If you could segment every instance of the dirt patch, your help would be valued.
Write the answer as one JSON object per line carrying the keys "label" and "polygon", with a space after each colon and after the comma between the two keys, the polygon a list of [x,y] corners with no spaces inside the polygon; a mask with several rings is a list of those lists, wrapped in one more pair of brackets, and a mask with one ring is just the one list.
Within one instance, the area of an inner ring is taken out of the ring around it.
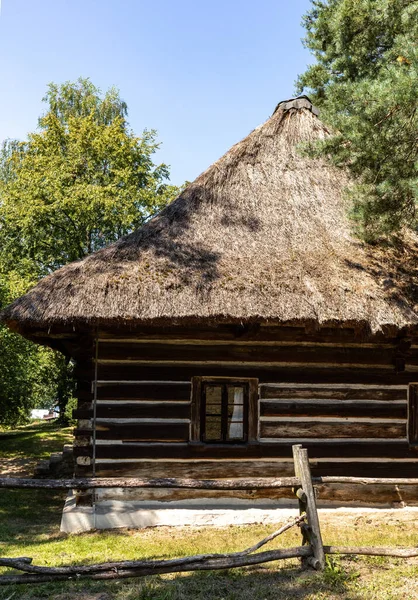
{"label": "dirt patch", "polygon": [[400,526],[400,528],[407,526],[412,523],[416,524],[418,517],[418,507],[414,506],[408,506],[403,508],[385,509],[353,508],[351,509],[319,510],[319,517],[321,526],[332,526],[340,523],[347,527],[351,527],[355,529],[391,526]]}

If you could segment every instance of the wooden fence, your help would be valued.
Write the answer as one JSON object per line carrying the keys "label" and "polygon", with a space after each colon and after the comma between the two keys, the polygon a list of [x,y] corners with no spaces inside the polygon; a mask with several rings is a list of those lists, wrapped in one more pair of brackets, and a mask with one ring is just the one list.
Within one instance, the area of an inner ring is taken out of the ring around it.
{"label": "wooden fence", "polygon": [[[311,477],[307,450],[300,445],[293,445],[295,477],[228,480],[158,479],[133,479],[97,478],[46,480],[11,478],[0,478],[0,488],[53,489],[86,489],[110,487],[141,488],[181,488],[215,490],[271,489],[284,487],[293,488],[299,502],[299,515],[251,547],[235,553],[198,555],[166,560],[142,560],[110,562],[91,565],[76,565],[57,567],[45,567],[33,565],[30,557],[0,558],[0,567],[9,567],[25,574],[0,576],[0,585],[23,583],[37,583],[84,578],[97,579],[115,579],[176,572],[225,569],[252,565],[289,558],[300,558],[303,567],[323,570],[325,566],[325,556],[330,554],[418,557],[418,548],[362,547],[340,547],[323,545],[316,503],[314,483],[350,483],[364,485],[379,483],[396,483],[406,485],[418,485],[418,479],[397,479],[341,477]],[[302,545],[298,547],[257,552],[263,546],[296,525],[301,529]]]}

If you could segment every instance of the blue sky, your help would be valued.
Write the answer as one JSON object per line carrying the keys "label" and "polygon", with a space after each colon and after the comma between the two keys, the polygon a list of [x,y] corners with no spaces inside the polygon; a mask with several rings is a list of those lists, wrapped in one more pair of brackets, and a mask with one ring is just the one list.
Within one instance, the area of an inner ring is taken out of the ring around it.
{"label": "blue sky", "polygon": [[87,76],[103,90],[115,84],[128,105],[130,125],[138,135],[144,128],[156,128],[161,146],[155,161],[171,164],[171,182],[178,184],[194,178],[271,114],[277,102],[293,96],[295,79],[313,59],[300,43],[304,33],[300,24],[302,16],[310,7],[310,0],[215,0],[207,1],[193,0],[35,0],[1,0],[0,25],[0,140],[10,137],[22,139],[36,127],[38,116],[45,110],[41,100],[50,81],[61,82]]}

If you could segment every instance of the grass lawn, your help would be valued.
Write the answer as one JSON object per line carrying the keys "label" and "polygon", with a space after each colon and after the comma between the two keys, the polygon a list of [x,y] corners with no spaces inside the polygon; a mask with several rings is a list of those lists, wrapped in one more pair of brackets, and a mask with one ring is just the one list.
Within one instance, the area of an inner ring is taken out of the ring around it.
{"label": "grass lawn", "polygon": [[[296,559],[254,567],[225,571],[177,574],[107,582],[72,581],[49,584],[0,587],[0,600],[36,599],[71,600],[226,600],[412,600],[418,599],[418,559],[337,557],[327,566],[326,573],[302,572]],[[232,551],[246,548],[272,531],[276,527],[259,525],[219,528],[160,528],[141,530],[123,530],[68,535],[58,532],[65,493],[53,493],[42,490],[0,490],[0,556],[32,556],[35,564],[46,565],[84,564],[103,561],[142,558],[168,558],[199,553]],[[321,520],[324,543],[339,545],[383,545],[418,546],[418,513],[405,511],[377,513],[324,516]],[[68,431],[59,431],[52,425],[41,424],[0,435],[1,458],[25,458],[33,460],[60,449],[68,439]],[[299,530],[291,530],[272,543],[271,548],[300,545]]]}
{"label": "grass lawn", "polygon": [[52,422],[35,421],[32,424],[20,427],[14,430],[0,430],[0,471],[3,476],[20,476],[31,475],[36,464],[42,459],[48,458],[52,452],[61,452],[65,443],[72,443],[72,428],[59,428]]}

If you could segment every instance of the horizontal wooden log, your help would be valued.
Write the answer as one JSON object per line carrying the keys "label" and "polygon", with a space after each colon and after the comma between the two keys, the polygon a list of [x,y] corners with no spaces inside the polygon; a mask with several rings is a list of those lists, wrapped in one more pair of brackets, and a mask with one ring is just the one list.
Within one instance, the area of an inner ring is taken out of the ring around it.
{"label": "horizontal wooden log", "polygon": [[[346,324],[340,328],[329,324],[320,325],[314,321],[310,323],[284,325],[280,323],[219,323],[209,326],[199,322],[198,328],[193,324],[171,326],[166,324],[145,326],[138,325],[133,328],[131,323],[126,327],[101,327],[98,332],[99,342],[111,340],[121,341],[126,339],[143,341],[144,339],[156,341],[161,340],[194,340],[269,341],[283,340],[307,342],[352,343],[369,343],[373,344],[390,343],[394,344],[407,343],[417,344],[417,338],[411,334],[400,336],[397,327],[386,327],[381,331],[374,333],[360,325]],[[45,328],[25,328],[28,336],[43,339],[46,343],[53,338],[66,340],[77,340],[91,336],[91,329],[86,326],[78,326],[75,332],[73,325],[66,327],[61,324],[55,328],[49,325]]]}
{"label": "horizontal wooden log", "polygon": [[[236,567],[249,566],[282,559],[311,556],[312,552],[310,546],[260,552],[255,554],[228,558],[214,558],[203,561],[199,558],[194,562],[184,560],[177,565],[173,565],[173,560],[181,559],[173,559],[165,561],[160,561],[158,566],[155,561],[148,561],[146,566],[134,568],[113,568],[108,571],[89,573],[82,573],[76,578],[90,578],[96,580],[104,580],[126,578],[166,573],[202,570],[222,570]],[[0,577],[0,585],[37,583],[62,580],[74,578],[74,575],[62,574],[32,574]]]}
{"label": "horizontal wooden log", "polygon": [[[139,423],[120,423],[116,422],[110,423],[101,423],[97,420],[96,429],[96,440],[103,440],[159,441],[168,442],[187,441],[189,437],[189,423],[165,423],[161,422],[157,423],[153,422]],[[79,428],[74,431],[76,436],[92,435],[92,430]]]}
{"label": "horizontal wooden log", "polygon": [[[102,404],[98,403],[96,407],[96,418],[165,418],[186,419],[190,419],[190,404],[184,404],[177,402],[170,403],[146,402],[135,403],[133,402],[123,402],[119,401],[111,404]],[[89,419],[93,417],[93,408],[91,404],[86,407],[80,408],[73,411],[73,417],[77,419]]]}
{"label": "horizontal wooden log", "polygon": [[[72,567],[40,567],[39,571],[34,564],[30,573],[25,575],[5,576],[0,577],[0,585],[37,583],[73,579],[76,575],[77,579],[88,578],[99,580],[116,579],[166,573],[201,570],[214,570],[249,566],[282,559],[308,557],[313,555],[311,545],[289,549],[268,551],[252,554],[233,553],[229,555],[214,555],[190,557],[155,561],[125,561],[117,563],[102,563],[102,565],[88,565]],[[324,546],[324,554],[386,556],[409,558],[418,556],[418,548],[364,547]],[[29,569],[28,562],[20,562],[15,559],[6,559],[6,565],[23,570]]]}
{"label": "horizontal wooden log", "polygon": [[230,553],[222,553],[204,554],[165,560],[133,560],[101,563],[90,565],[76,565],[56,567],[48,567],[33,565],[31,558],[0,558],[0,567],[7,567],[30,573],[58,575],[68,575],[79,576],[83,574],[88,574],[119,570],[124,569],[138,569],[152,566],[157,568],[163,566],[167,567],[182,566],[199,562],[204,563],[209,560],[231,559],[245,557],[251,555],[265,545],[293,527],[305,521],[305,515],[302,515],[285,524],[252,546],[241,551]]}
{"label": "horizontal wooden log", "polygon": [[[83,490],[101,488],[165,488],[219,490],[242,490],[265,489],[292,488],[300,485],[300,481],[297,477],[221,479],[215,480],[163,478],[148,479],[138,478],[99,478],[47,479],[31,479],[6,477],[0,479],[0,488],[7,489],[76,489]],[[418,478],[408,477],[387,478],[381,477],[313,476],[312,480],[315,485],[324,484],[353,484],[362,486],[380,484],[384,485],[413,486],[418,486]]]}
{"label": "horizontal wooden log", "polygon": [[262,421],[260,424],[260,438],[289,438],[293,439],[302,438],[406,438],[406,423],[402,423],[396,424],[388,422],[374,423],[372,419],[369,423],[337,420],[333,422],[320,421],[322,422],[310,421]]}
{"label": "horizontal wooden log", "polygon": [[172,381],[168,382],[160,382],[156,381],[151,383],[138,381],[134,376],[132,382],[115,383],[113,382],[105,383],[101,382],[98,384],[97,397],[100,400],[142,400],[146,401],[177,400],[186,401],[190,400],[191,388],[191,383],[177,382]]}
{"label": "horizontal wooden log", "polygon": [[[389,506],[388,507],[409,505],[414,506],[418,506],[418,486],[411,485],[389,484],[368,484],[364,485],[345,483],[316,483],[315,488],[318,504],[325,507],[331,503],[338,506],[354,504]],[[266,495],[278,493],[286,494],[286,489],[282,490],[264,490],[262,493]],[[156,490],[144,490],[144,493],[149,493]],[[224,493],[226,492],[211,492],[214,494]]]}
{"label": "horizontal wooden log", "polygon": [[[268,505],[277,500],[287,499],[291,505],[295,497],[291,488],[266,489],[248,490],[204,490],[182,489],[127,489],[108,488],[96,490],[95,497],[97,502],[108,500],[155,502],[175,502],[195,500],[205,500],[206,507],[212,503],[206,501],[213,500],[212,508],[221,500],[225,504],[225,500],[233,502],[238,499],[252,502],[262,500]],[[418,494],[415,494],[415,498],[418,504]],[[361,486],[354,486],[361,491]],[[390,498],[394,497],[393,493]],[[413,486],[409,486],[414,490]]]}
{"label": "horizontal wooden log", "polygon": [[[406,478],[401,476],[397,477],[378,477],[366,476],[362,477],[358,476],[314,476],[313,481],[318,484],[344,484],[367,485],[383,484],[386,485],[418,485],[418,478],[408,477]],[[416,471],[416,465],[412,465],[412,472]],[[382,464],[382,469],[385,467]],[[398,469],[396,469],[396,470],[398,474]]]}
{"label": "horizontal wooden log", "polygon": [[358,400],[372,400],[387,401],[402,400],[406,401],[407,395],[407,389],[406,385],[403,389],[386,387],[382,388],[370,386],[358,387],[330,387],[321,387],[320,385],[303,387],[293,387],[290,385],[260,385],[260,398],[265,399],[309,399]]}
{"label": "horizontal wooden log", "polygon": [[344,346],[316,345],[308,346],[303,344],[283,345],[218,344],[214,340],[210,345],[188,344],[176,344],[174,349],[172,344],[156,343],[129,343],[125,342],[117,343],[101,343],[99,349],[99,362],[120,360],[125,361],[182,361],[192,363],[196,361],[253,362],[280,363],[307,363],[389,365],[394,365],[396,346],[381,346],[377,348],[366,346]]}
{"label": "horizontal wooden log", "polygon": [[335,546],[324,546],[325,553],[331,555],[335,554],[340,555],[356,555],[379,556],[384,556],[406,558],[418,557],[418,548],[375,547],[357,547]]}
{"label": "horizontal wooden log", "polygon": [[142,478],[85,478],[63,479],[31,479],[6,477],[8,478],[0,478],[0,488],[13,489],[75,489],[84,490],[88,489],[117,487],[124,488],[173,488],[231,490],[273,489],[286,487],[291,488],[299,484],[299,480],[295,477],[277,478],[263,478],[216,480],[206,480],[163,478],[146,479]]}
{"label": "horizontal wooden log", "polygon": [[[169,339],[174,341],[191,340],[223,340],[232,341],[237,340],[270,341],[283,340],[292,341],[358,343],[398,343],[399,339],[395,332],[378,332],[374,333],[350,326],[342,327],[319,326],[314,323],[312,327],[298,326],[288,326],[280,324],[234,324],[219,324],[209,327],[201,324],[197,327],[183,326],[145,327],[140,326],[123,332],[120,328],[116,329],[99,329],[99,343],[111,341],[136,340],[141,341],[145,339],[156,341]],[[69,331],[70,336],[73,331]]]}
{"label": "horizontal wooden log", "polygon": [[326,401],[322,400],[309,401],[307,400],[279,400],[275,401],[260,401],[260,415],[263,417],[280,416],[341,417],[379,418],[406,419],[407,415],[407,406],[406,401],[402,404],[397,404],[389,402],[352,400],[351,401],[331,400]]}
{"label": "horizontal wooden log", "polygon": [[208,479],[257,477],[261,473],[266,477],[281,477],[294,476],[294,470],[292,462],[285,462],[281,463],[264,461],[251,461],[245,460],[225,461],[152,461],[130,462],[117,461],[96,463],[96,476],[101,477],[142,477],[163,478],[168,476],[178,478]]}
{"label": "horizontal wooden log", "polygon": [[[150,366],[124,364],[126,365],[99,365],[98,376],[100,381],[109,380],[125,381],[142,380],[184,381],[189,380],[194,376],[207,376],[212,377],[216,368],[216,376],[235,377],[257,377],[261,383],[288,382],[297,383],[336,383],[382,385],[406,385],[416,377],[415,371],[410,373],[406,371],[396,373],[394,368],[351,368],[335,367],[331,368],[318,365],[317,368],[301,366],[293,367],[277,365],[267,366],[258,366],[244,365],[240,367],[225,364],[213,365],[206,365],[202,364],[185,366],[170,366],[166,365]],[[102,395],[98,397],[105,399]]]}
{"label": "horizontal wooden log", "polygon": [[[179,477],[192,477],[198,479],[230,478],[250,476],[255,476],[261,472],[267,476],[287,477],[294,474],[292,463],[275,463],[262,462],[257,465],[245,460],[245,466],[249,469],[241,468],[239,460],[233,463],[223,462],[191,462],[187,463],[175,462],[167,463],[163,461],[152,464],[129,462],[111,462],[101,462],[96,464],[96,476],[101,477],[146,477],[152,475],[162,478],[168,476]],[[375,475],[379,478],[392,478],[395,472],[397,478],[407,478],[414,477],[418,470],[418,462],[405,462],[401,460],[394,463],[364,461],[360,462],[341,462],[337,461],[327,462],[318,462],[310,460],[311,470],[314,476],[319,478],[318,482],[326,481],[323,477],[342,477],[346,476],[364,479]],[[92,477],[91,465],[77,465],[77,477]]]}
{"label": "horizontal wooden log", "polygon": [[[312,473],[318,483],[324,482],[329,483],[343,483],[342,477],[348,478],[344,483],[350,483],[352,479],[359,479],[363,480],[375,477],[382,482],[384,480],[389,479],[388,485],[392,485],[392,481],[395,477],[399,485],[401,480],[413,478],[417,475],[417,468],[418,464],[414,462],[408,462],[398,461],[394,463],[376,462],[343,462],[334,461],[328,462],[311,463],[311,467]],[[333,481],[325,479],[327,477],[332,478]]]}
{"label": "horizontal wooden log", "polygon": [[[296,503],[295,496],[291,488],[244,490],[203,490],[181,489],[129,489],[108,488],[96,490],[96,501],[107,500],[120,500],[128,502],[134,501],[155,502],[177,502],[187,500],[211,500],[215,503],[220,501],[241,499],[250,502],[263,500],[268,503],[284,499],[288,500],[289,504]],[[331,504],[345,505],[360,504],[386,506],[418,505],[418,485],[392,485],[372,484],[368,485],[340,484],[315,484],[318,505],[325,506]]]}
{"label": "horizontal wooden log", "polygon": [[[260,443],[228,445],[210,444],[197,444],[175,443],[171,444],[127,443],[122,444],[96,445],[96,458],[145,458],[161,459],[166,458],[179,459],[202,458],[210,459],[257,458],[292,458],[291,442],[278,441],[277,443]],[[418,460],[418,449],[410,448],[406,440],[400,440],[381,441],[377,440],[360,442],[349,440],[328,441],[311,439],[303,444],[308,450],[311,459],[320,458],[386,458],[390,459],[403,458],[412,458]],[[74,448],[75,456],[91,456],[91,447]]]}

